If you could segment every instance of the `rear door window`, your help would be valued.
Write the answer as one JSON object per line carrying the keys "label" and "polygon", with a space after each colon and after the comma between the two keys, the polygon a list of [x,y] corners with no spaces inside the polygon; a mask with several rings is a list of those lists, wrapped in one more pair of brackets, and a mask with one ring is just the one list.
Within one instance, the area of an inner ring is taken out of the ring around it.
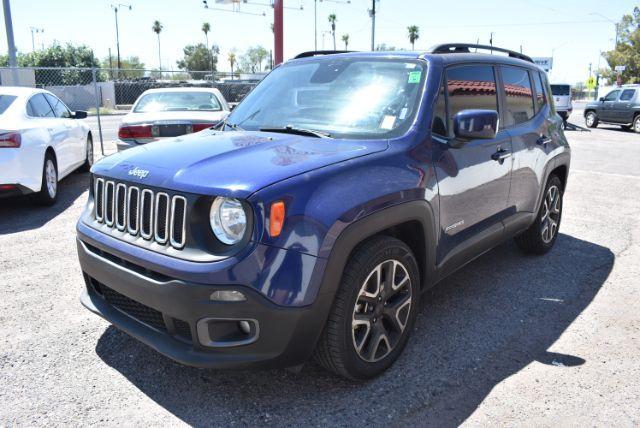
{"label": "rear door window", "polygon": [[448,113],[448,127],[449,133],[453,128],[453,118],[458,112],[468,109],[481,109],[498,111],[496,84],[495,76],[493,66],[489,65],[470,65],[468,66],[458,66],[447,69],[446,76]]}
{"label": "rear door window", "polygon": [[529,120],[534,116],[534,102],[532,89],[528,71],[524,68],[509,66],[500,66],[506,99],[506,126],[512,126],[520,124]]}
{"label": "rear door window", "polygon": [[70,113],[65,104],[56,97],[49,94],[45,94],[46,99],[52,107],[55,115],[58,118],[70,118]]}
{"label": "rear door window", "polygon": [[625,89],[620,96],[620,101],[628,101],[632,99],[634,97],[635,91],[634,89]]}
{"label": "rear door window", "polygon": [[42,117],[40,118],[51,117],[49,118],[55,117],[55,115],[50,104],[48,103],[43,94],[39,93],[30,98],[28,112],[31,116],[36,117]]}

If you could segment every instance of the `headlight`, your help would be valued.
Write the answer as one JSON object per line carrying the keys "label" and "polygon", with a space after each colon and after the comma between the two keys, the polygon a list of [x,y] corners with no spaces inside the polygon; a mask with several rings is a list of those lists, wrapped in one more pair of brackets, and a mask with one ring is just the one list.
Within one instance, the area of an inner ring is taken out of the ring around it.
{"label": "headlight", "polygon": [[213,231],[217,238],[225,244],[232,245],[241,241],[245,233],[247,225],[247,218],[243,207],[240,201],[234,198],[218,197],[213,201],[210,211],[210,224]]}

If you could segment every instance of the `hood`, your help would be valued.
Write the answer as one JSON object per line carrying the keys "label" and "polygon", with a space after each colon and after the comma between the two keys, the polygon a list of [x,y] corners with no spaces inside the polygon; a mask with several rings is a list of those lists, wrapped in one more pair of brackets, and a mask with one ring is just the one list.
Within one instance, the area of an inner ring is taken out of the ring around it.
{"label": "hood", "polygon": [[195,122],[199,121],[208,122],[214,122],[222,120],[227,116],[229,112],[224,110],[222,111],[178,111],[156,112],[129,113],[122,118],[122,123],[125,124],[145,123],[164,122],[171,122],[180,121]]}
{"label": "hood", "polygon": [[103,158],[92,167],[92,173],[132,182],[190,193],[229,196],[244,198],[264,187],[293,176],[335,163],[385,150],[387,146],[387,140],[352,140],[326,139],[286,134],[242,131],[238,132],[205,131],[137,147]]}

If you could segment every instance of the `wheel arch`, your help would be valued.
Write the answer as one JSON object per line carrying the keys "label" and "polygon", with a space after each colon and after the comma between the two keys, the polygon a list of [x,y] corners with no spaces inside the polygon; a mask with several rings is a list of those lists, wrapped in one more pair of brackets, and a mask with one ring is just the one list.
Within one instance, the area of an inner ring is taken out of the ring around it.
{"label": "wheel arch", "polygon": [[406,243],[414,254],[419,268],[422,289],[427,288],[434,282],[435,275],[436,222],[432,206],[425,200],[405,202],[376,211],[352,223],[343,230],[334,242],[327,262],[320,289],[320,293],[328,293],[335,294],[347,262],[356,249],[370,238],[380,235],[386,235],[394,237]]}

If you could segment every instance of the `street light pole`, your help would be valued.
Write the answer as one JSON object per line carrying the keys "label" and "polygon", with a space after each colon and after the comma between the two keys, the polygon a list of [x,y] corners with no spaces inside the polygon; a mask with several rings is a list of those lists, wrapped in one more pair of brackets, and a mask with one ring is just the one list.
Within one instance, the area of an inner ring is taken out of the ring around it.
{"label": "street light pole", "polygon": [[39,33],[43,33],[44,31],[44,29],[34,27],[30,27],[32,42],[32,51],[36,52],[35,51],[35,41],[34,32],[35,34]]}
{"label": "street light pole", "polygon": [[372,8],[370,11],[372,22],[371,44],[371,51],[375,51],[375,23],[376,7],[375,2],[376,4],[376,0],[372,0]]}
{"label": "street light pole", "polygon": [[16,57],[16,49],[14,39],[12,20],[9,0],[3,0],[3,8],[5,20],[5,24],[7,41],[8,46],[9,66],[14,68],[17,66]]}

